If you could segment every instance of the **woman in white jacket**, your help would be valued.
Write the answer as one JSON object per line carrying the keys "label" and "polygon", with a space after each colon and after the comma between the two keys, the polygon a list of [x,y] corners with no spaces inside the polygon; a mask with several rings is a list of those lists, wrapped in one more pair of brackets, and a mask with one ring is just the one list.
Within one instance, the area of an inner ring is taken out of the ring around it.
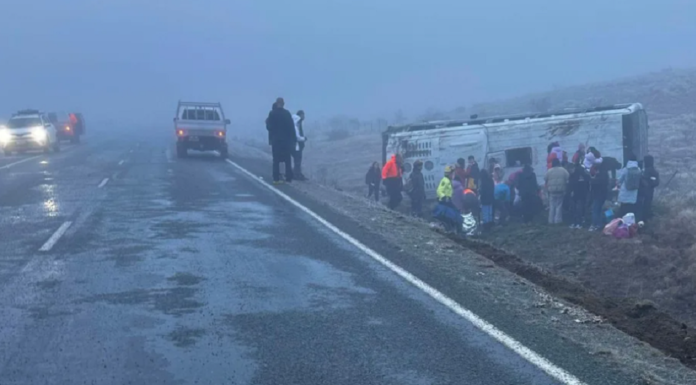
{"label": "woman in white jacket", "polygon": [[305,114],[303,110],[299,110],[293,117],[295,127],[296,139],[297,139],[295,148],[293,152],[294,173],[295,179],[302,181],[307,179],[302,172],[302,155],[306,140],[306,137],[304,136],[303,125]]}

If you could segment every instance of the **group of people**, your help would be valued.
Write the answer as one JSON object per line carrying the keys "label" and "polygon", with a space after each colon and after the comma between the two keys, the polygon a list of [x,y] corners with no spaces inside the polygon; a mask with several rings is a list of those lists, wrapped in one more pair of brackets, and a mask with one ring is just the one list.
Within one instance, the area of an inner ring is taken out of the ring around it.
{"label": "group of people", "polygon": [[[278,98],[273,104],[265,123],[268,134],[269,144],[272,148],[273,168],[273,184],[279,184],[286,182],[290,183],[294,179],[302,181],[307,180],[302,171],[302,164],[303,152],[307,138],[304,134],[303,124],[305,117],[304,111],[298,110],[295,115],[285,109],[285,103],[283,98]],[[280,169],[280,163],[284,163],[285,167],[285,173],[281,176]]]}
{"label": "group of people", "polygon": [[[437,189],[437,204],[432,214],[448,227],[455,230],[462,226],[463,215],[472,214],[485,232],[496,223],[505,224],[511,216],[520,217],[523,223],[530,223],[544,208],[544,192],[548,206],[548,220],[551,225],[563,223],[564,211],[571,214],[571,228],[583,228],[587,211],[591,212],[590,231],[603,229],[608,217],[603,207],[617,193],[617,201],[621,206],[616,216],[632,213],[641,221],[650,220],[655,187],[659,185],[659,174],[655,168],[653,156],[648,155],[639,163],[634,156],[629,156],[624,167],[614,158],[602,156],[596,148],[579,145],[578,149],[570,158],[557,141],[548,145],[547,166],[543,189],[537,181],[537,176],[530,164],[526,164],[505,179],[504,167],[494,158],[489,159],[487,169],[481,169],[473,156],[468,156],[468,162],[461,158],[453,165],[446,166]],[[396,154],[382,167],[375,161],[364,178],[369,190],[367,196],[379,201],[382,182],[389,198],[388,207],[395,210],[402,201],[402,192],[406,192],[411,198],[412,215],[421,216],[426,196],[422,161],[417,160],[405,184],[403,180],[403,158],[401,154]]]}
{"label": "group of people", "polygon": [[[549,208],[549,224],[562,224],[564,210],[571,213],[571,228],[583,228],[588,205],[590,207],[591,219],[590,231],[601,230],[610,217],[621,217],[632,212],[639,221],[649,220],[652,216],[652,206],[655,188],[660,185],[660,176],[655,167],[654,156],[646,155],[640,163],[634,155],[628,155],[624,167],[614,158],[604,156],[594,147],[587,148],[581,143],[569,163],[566,155],[557,141],[549,146],[548,163],[548,170],[545,176],[546,190],[548,194]],[[608,216],[604,209],[607,200],[613,200],[616,194],[616,201],[620,206],[616,212],[612,210]]]}

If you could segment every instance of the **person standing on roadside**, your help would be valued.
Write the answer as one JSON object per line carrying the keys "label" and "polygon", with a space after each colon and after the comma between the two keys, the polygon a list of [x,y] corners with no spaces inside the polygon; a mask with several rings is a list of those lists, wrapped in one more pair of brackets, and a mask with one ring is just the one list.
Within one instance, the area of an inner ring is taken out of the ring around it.
{"label": "person standing on roadside", "polygon": [[378,162],[374,162],[366,174],[365,178],[365,182],[368,186],[368,191],[367,198],[369,198],[374,194],[375,201],[379,202],[380,196],[380,187],[382,179],[381,174],[380,166]]}
{"label": "person standing on roadside", "polygon": [[622,217],[628,213],[632,213],[636,214],[638,191],[640,185],[642,174],[635,156],[634,155],[630,155],[626,164],[626,167],[620,171],[620,175],[616,185],[619,188],[618,201],[621,204],[619,216]]}
{"label": "person standing on roadside", "polygon": [[403,198],[402,194],[403,186],[403,160],[402,155],[397,153],[385,164],[382,170],[382,176],[383,182],[386,188],[389,199],[388,207],[393,210],[400,204]]}
{"label": "person standing on roadside", "polygon": [[468,156],[468,167],[466,171],[467,177],[467,183],[465,187],[472,190],[476,192],[478,190],[478,186],[480,177],[480,169],[478,164],[476,161],[474,156]]}
{"label": "person standing on roadside", "polygon": [[563,222],[562,218],[563,210],[563,203],[569,179],[569,174],[567,170],[561,166],[561,162],[559,159],[555,158],[551,160],[552,168],[548,170],[545,176],[546,186],[547,191],[549,194],[549,213],[548,220],[549,224],[560,224]]}
{"label": "person standing on roadside", "polygon": [[654,166],[654,157],[650,155],[646,155],[643,162],[644,168],[641,181],[641,186],[638,193],[638,200],[641,207],[639,210],[640,215],[639,220],[645,221],[652,218],[652,204],[654,196],[654,189],[660,185],[660,177],[658,172]]}
{"label": "person standing on roadside", "polygon": [[302,181],[306,181],[307,179],[302,172],[303,151],[306,143],[306,138],[304,134],[303,125],[305,118],[305,114],[303,110],[299,110],[293,117],[296,137],[296,144],[292,154],[294,166],[293,172],[295,179]]}
{"label": "person standing on roadside", "polygon": [[578,149],[574,154],[572,158],[572,164],[583,163],[586,151],[586,147],[584,143],[580,143],[578,146]]}
{"label": "person standing on roadside", "polygon": [[603,229],[605,220],[603,208],[609,193],[609,180],[608,163],[606,162],[597,165],[594,175],[590,174],[590,194],[591,202],[592,224],[588,231],[597,231]]}
{"label": "person standing on roadside", "polygon": [[538,210],[540,205],[539,188],[537,181],[537,177],[530,164],[526,164],[519,175],[516,177],[515,182],[520,198],[520,205],[523,223],[531,223]]}
{"label": "person standing on roadside", "polygon": [[411,200],[411,205],[412,215],[418,217],[422,217],[422,206],[426,199],[424,175],[422,174],[423,162],[420,160],[416,160],[413,165],[413,169],[409,177],[409,183],[408,181],[409,188],[408,193]]}
{"label": "person standing on roadside", "polygon": [[297,141],[295,130],[295,126],[291,113],[284,108],[285,104],[283,98],[278,98],[274,104],[275,108],[271,112],[267,120],[267,127],[271,141],[273,160],[273,183],[278,184],[282,183],[280,172],[280,163],[285,163],[285,181],[289,183],[293,180],[293,175],[291,157]]}
{"label": "person standing on roadside", "polygon": [[572,174],[570,175],[569,188],[571,195],[571,203],[572,223],[571,228],[579,229],[583,228],[584,216],[587,205],[587,199],[590,188],[590,177],[589,172],[582,167],[580,158],[577,158]]}
{"label": "person standing on roadside", "polygon": [[481,173],[479,190],[480,194],[481,212],[481,221],[483,226],[483,230],[490,230],[494,222],[494,212],[493,207],[495,200],[495,184],[488,170],[483,169]]}

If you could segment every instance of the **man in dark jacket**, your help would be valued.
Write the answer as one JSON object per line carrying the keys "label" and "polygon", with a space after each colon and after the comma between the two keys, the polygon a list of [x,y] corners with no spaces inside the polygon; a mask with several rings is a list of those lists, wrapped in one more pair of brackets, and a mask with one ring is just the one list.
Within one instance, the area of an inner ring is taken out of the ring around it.
{"label": "man in dark jacket", "polygon": [[483,225],[483,230],[490,230],[494,222],[494,215],[493,207],[495,200],[494,192],[495,188],[494,182],[488,170],[483,169],[480,174],[480,181],[479,188],[481,208],[481,221]]}
{"label": "man in dark jacket", "polygon": [[640,187],[638,192],[639,216],[639,220],[645,221],[652,218],[652,204],[654,196],[654,189],[660,185],[660,177],[658,172],[654,166],[654,157],[650,155],[646,155],[644,158],[643,165],[644,169],[642,174]]}
{"label": "man in dark jacket", "polygon": [[592,204],[591,208],[592,216],[592,225],[589,230],[592,231],[597,231],[603,229],[605,220],[603,209],[604,203],[606,202],[609,192],[609,170],[611,167],[608,162],[604,162],[599,165],[597,173],[590,178],[591,194],[591,198]]}
{"label": "man in dark jacket", "polygon": [[587,205],[587,199],[590,188],[590,175],[581,164],[579,159],[574,165],[573,171],[569,180],[569,188],[571,196],[571,201],[572,223],[571,228],[581,229],[584,221],[584,215]]}
{"label": "man in dark jacket", "polygon": [[284,102],[283,98],[277,98],[274,108],[269,115],[267,121],[267,127],[272,146],[273,164],[273,183],[276,184],[282,183],[280,176],[280,163],[285,163],[285,180],[290,183],[293,178],[293,173],[291,160],[291,156],[296,144],[296,135],[295,126],[291,113],[284,108]]}
{"label": "man in dark jacket", "polygon": [[521,208],[522,218],[524,223],[531,223],[540,206],[540,199],[538,194],[539,190],[539,186],[537,180],[537,176],[530,165],[525,165],[522,171],[516,179],[516,186],[519,192],[521,200]]}
{"label": "man in dark jacket", "polygon": [[426,198],[424,177],[422,173],[423,161],[418,160],[413,164],[413,169],[410,175],[408,183],[408,191],[411,201],[412,215],[420,217],[422,214],[422,206]]}

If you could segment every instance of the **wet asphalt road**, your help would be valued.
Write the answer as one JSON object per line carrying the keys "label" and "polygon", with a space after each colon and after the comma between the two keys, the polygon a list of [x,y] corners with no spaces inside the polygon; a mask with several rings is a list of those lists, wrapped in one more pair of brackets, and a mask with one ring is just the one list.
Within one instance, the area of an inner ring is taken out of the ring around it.
{"label": "wet asphalt road", "polygon": [[[61,154],[0,158],[0,342],[0,384],[540,384],[558,383],[378,264],[352,246],[211,154],[176,160],[171,154],[167,132],[133,142],[122,137],[88,137],[82,145],[67,147]],[[49,252],[38,251],[66,221],[72,224]]]}

